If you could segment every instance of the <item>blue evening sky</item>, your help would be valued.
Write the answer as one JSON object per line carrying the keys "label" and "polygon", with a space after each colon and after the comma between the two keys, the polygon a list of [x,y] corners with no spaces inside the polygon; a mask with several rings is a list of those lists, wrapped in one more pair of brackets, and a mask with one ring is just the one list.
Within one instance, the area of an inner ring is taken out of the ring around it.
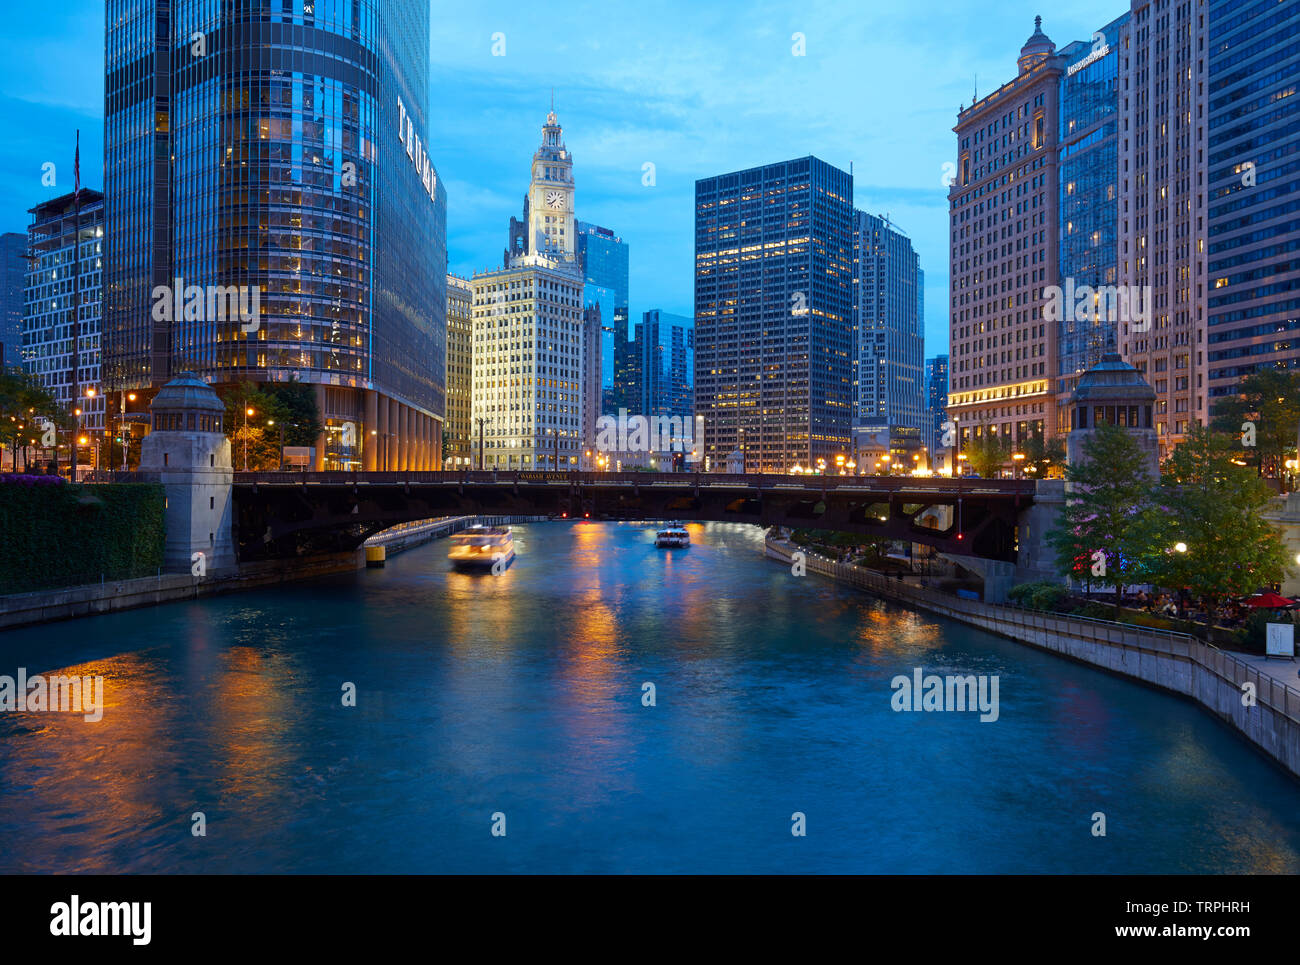
{"label": "blue evening sky", "polygon": [[[695,179],[811,153],[842,168],[854,165],[856,206],[888,215],[913,239],[926,274],[926,355],[947,350],[947,207],[941,167],[956,156],[953,127],[959,105],[969,104],[976,77],[981,94],[1012,78],[1020,45],[1030,36],[1036,12],[1057,46],[1083,39],[1126,9],[1127,0],[1043,0],[863,2],[675,0],[652,2],[447,3],[433,2],[430,154],[447,188],[449,268],[463,275],[499,265],[510,215],[518,216],[552,89],[575,165],[577,216],[613,229],[630,245],[630,299],[633,318],[651,307],[688,315],[692,312],[693,192]],[[31,205],[71,189],[74,130],[82,129],[82,184],[102,186],[104,6],[102,0],[56,0],[23,19],[13,7],[0,43],[0,112],[8,136],[0,141],[0,231],[24,231]],[[41,186],[41,164],[56,162],[56,186]],[[804,33],[806,56],[792,55],[793,33]],[[655,164],[656,184],[642,186],[644,163]],[[496,32],[505,36],[505,56],[491,54]]]}

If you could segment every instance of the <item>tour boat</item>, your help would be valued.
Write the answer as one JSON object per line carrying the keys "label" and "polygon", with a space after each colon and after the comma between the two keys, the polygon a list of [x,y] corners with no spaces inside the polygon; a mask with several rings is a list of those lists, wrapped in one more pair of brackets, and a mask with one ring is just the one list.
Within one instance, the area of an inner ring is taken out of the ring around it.
{"label": "tour boat", "polygon": [[679,523],[672,523],[667,527],[657,532],[655,539],[655,547],[666,548],[684,548],[690,546],[690,536],[685,527]]}
{"label": "tour boat", "polygon": [[510,565],[515,556],[511,530],[507,527],[495,527],[473,526],[450,536],[451,547],[448,557],[455,567],[469,569],[493,569],[497,574]]}

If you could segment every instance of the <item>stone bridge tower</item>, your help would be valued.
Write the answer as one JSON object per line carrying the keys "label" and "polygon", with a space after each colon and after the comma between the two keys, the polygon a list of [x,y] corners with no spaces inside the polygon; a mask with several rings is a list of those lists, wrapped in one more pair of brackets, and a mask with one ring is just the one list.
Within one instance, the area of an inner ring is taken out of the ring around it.
{"label": "stone bridge tower", "polygon": [[237,563],[232,535],[232,493],[233,475],[230,443],[223,432],[225,406],[214,390],[192,372],[185,372],[163,386],[151,403],[152,427],[142,444],[140,471],[158,477],[166,492],[164,567],[167,571],[211,575],[213,571],[233,568]]}

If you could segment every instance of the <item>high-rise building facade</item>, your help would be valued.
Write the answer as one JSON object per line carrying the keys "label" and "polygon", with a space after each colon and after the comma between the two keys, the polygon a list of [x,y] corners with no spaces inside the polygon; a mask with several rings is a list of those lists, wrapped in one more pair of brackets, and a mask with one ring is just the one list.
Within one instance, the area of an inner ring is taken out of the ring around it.
{"label": "high-rise building facade", "polygon": [[23,369],[38,380],[71,415],[80,408],[79,426],[94,433],[105,428],[105,398],[101,383],[101,294],[105,200],[100,192],[82,188],[79,209],[70,193],[32,207],[26,246],[31,257],[25,279],[22,348]]}
{"label": "high-rise building facade", "polygon": [[1242,378],[1267,367],[1300,368],[1300,179],[1300,57],[1296,53],[1300,31],[1300,3],[1265,0],[1210,0],[1200,6],[1208,18],[1208,202],[1206,351],[1209,402],[1233,393]]}
{"label": "high-rise building facade", "polygon": [[512,219],[504,267],[473,276],[472,387],[472,431],[483,468],[579,470],[594,422],[591,366],[599,364],[599,354],[589,355],[589,328],[600,325],[598,306],[584,312],[584,277],[579,265],[573,215],[575,194],[572,156],[565,147],[562,128],[552,107],[542,128],[542,144],[534,155],[523,220]]}
{"label": "high-rise building facade", "polygon": [[[428,155],[430,9],[418,0],[283,0],[270,4],[217,4],[108,0],[106,11],[104,357],[107,386],[148,390],[187,368],[214,383],[301,381],[313,385],[325,428],[316,445],[316,468],[383,469],[435,468],[440,464],[446,328],[446,191]],[[236,318],[219,300],[235,291],[256,309]]]}
{"label": "high-rise building facade", "polygon": [[599,348],[600,414],[616,414],[620,407],[633,409],[626,380],[629,350],[629,247],[610,229],[581,221],[576,221],[576,237],[578,261],[584,277],[584,308],[598,306],[601,319],[599,346],[592,345],[593,352]]}
{"label": "high-rise building facade", "polygon": [[856,395],[854,400],[853,427],[855,449],[884,452],[908,462],[922,447],[922,422],[924,405],[923,278],[918,257],[909,238],[886,218],[857,210],[854,236],[855,332],[854,377]]}
{"label": "high-rise building facade", "polygon": [[693,319],[655,309],[644,312],[638,327],[638,340],[641,353],[642,395],[643,404],[636,412],[649,416],[675,417],[683,420],[682,425],[690,425],[694,412],[695,334]]}
{"label": "high-rise building facade", "polygon": [[578,469],[585,442],[583,319],[581,276],[569,268],[524,256],[512,266],[473,276],[472,426],[476,448],[482,438],[482,467],[489,470]]}
{"label": "high-rise building facade", "polygon": [[1120,33],[1119,67],[1119,224],[1117,262],[1120,287],[1140,292],[1148,307],[1144,317],[1118,320],[1119,351],[1157,391],[1153,414],[1161,460],[1184,438],[1191,425],[1206,421],[1208,393],[1206,381],[1206,250],[1207,11],[1206,0],[1132,0],[1130,16]]}
{"label": "high-rise building facade", "polygon": [[449,273],[446,280],[447,296],[446,419],[444,429],[444,467],[450,469],[470,468],[472,464],[473,441],[471,431],[472,389],[472,370],[473,288],[468,280]]}
{"label": "high-rise building facade", "polygon": [[811,156],[698,180],[695,201],[695,314],[696,336],[695,413],[705,418],[704,458],[709,469],[724,469],[728,453],[742,448],[749,471],[783,472],[832,465],[836,454],[849,453],[853,398],[853,207],[851,175]]}
{"label": "high-rise building facade", "polygon": [[28,237],[20,232],[0,233],[0,369],[9,366],[20,366],[22,362],[22,325],[24,310],[24,292],[28,264],[26,260]]}
{"label": "high-rise building facade", "polygon": [[1059,50],[1064,66],[1060,79],[1058,227],[1059,231],[1058,280],[1063,295],[1085,292],[1082,305],[1073,297],[1059,319],[1049,321],[1056,337],[1056,366],[1055,377],[1056,419],[1047,421],[1046,435],[1069,433],[1073,407],[1068,403],[1080,376],[1099,362],[1106,351],[1117,351],[1117,318],[1102,309],[1100,298],[1088,298],[1085,289],[1094,292],[1118,284],[1117,263],[1120,33],[1130,16],[1126,13],[1095,32],[1090,40],[1070,43]]}
{"label": "high-rise building facade", "polygon": [[1037,17],[1033,34],[1021,49],[1016,77],[961,111],[957,124],[958,158],[950,191],[950,386],[947,410],[963,441],[987,433],[1011,442],[1041,431],[1055,420],[1056,332],[1044,313],[1044,290],[1058,279],[1057,163],[1059,83],[1063,63]]}
{"label": "high-rise building facade", "polygon": [[943,435],[942,425],[947,418],[946,409],[949,386],[948,368],[949,360],[948,355],[938,355],[925,361],[925,391],[926,403],[923,426],[924,441],[930,468],[937,469],[941,461],[947,469],[947,460],[941,452]]}

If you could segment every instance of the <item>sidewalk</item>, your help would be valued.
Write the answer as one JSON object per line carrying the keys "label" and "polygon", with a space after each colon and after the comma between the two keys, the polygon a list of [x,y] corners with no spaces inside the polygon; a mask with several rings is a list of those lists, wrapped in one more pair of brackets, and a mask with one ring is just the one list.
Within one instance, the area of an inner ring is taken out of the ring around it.
{"label": "sidewalk", "polygon": [[1300,689],[1300,661],[1292,659],[1275,657],[1267,658],[1263,655],[1259,655],[1233,652],[1232,656],[1249,665],[1262,675],[1268,676],[1285,685],[1295,688]]}

